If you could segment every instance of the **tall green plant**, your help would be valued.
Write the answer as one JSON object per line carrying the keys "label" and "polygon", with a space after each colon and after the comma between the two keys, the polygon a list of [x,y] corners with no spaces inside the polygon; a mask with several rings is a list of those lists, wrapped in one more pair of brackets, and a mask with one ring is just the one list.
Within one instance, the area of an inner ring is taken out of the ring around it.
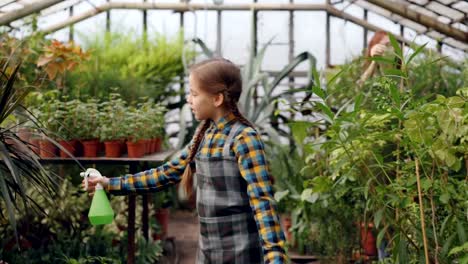
{"label": "tall green plant", "polygon": [[[467,170],[467,149],[466,136],[468,121],[466,88],[459,89],[456,96],[445,97],[439,94],[434,101],[413,92],[410,72],[426,65],[412,63],[425,46],[417,47],[411,56],[405,56],[394,37],[389,36],[398,62],[392,59],[377,58],[391,65],[380,77],[375,78],[369,83],[373,88],[371,92],[363,90],[351,97],[349,101],[342,105],[330,104],[330,91],[336,91],[337,80],[346,73],[342,72],[332,78],[324,86],[318,80],[311,89],[320,99],[313,102],[311,111],[321,113],[314,117],[321,117],[316,128],[320,133],[305,133],[310,142],[304,143],[304,147],[313,150],[306,158],[307,164],[302,170],[312,170],[312,179],[306,180],[301,197],[313,206],[303,205],[305,212],[309,212],[310,223],[328,224],[330,219],[322,215],[335,215],[343,227],[350,221],[373,222],[376,228],[378,245],[385,239],[388,243],[387,251],[391,253],[391,260],[397,263],[420,263],[425,262],[452,263],[466,258],[460,252],[466,241],[466,218],[465,211],[468,191],[466,180]],[[335,244],[330,250],[349,252],[349,245]],[[347,214],[347,218],[339,218],[339,210]],[[319,229],[319,234],[326,234],[330,229]],[[339,87],[346,92],[349,87]]]}
{"label": "tall green plant", "polygon": [[[182,59],[184,48],[184,43],[181,34],[173,38],[159,35],[145,39],[132,33],[105,33],[86,38],[84,46],[90,53],[90,60],[84,63],[82,72],[70,75],[66,83],[70,88],[72,97],[80,97],[88,95],[101,99],[107,98],[110,93],[115,92],[120,93],[124,99],[130,102],[145,96],[162,102],[172,96],[183,96],[183,91],[176,86],[179,77],[184,71]],[[195,55],[188,46],[185,56],[190,59]]]}
{"label": "tall green plant", "polygon": [[[14,127],[6,127],[0,125],[0,190],[3,203],[1,203],[6,209],[8,219],[16,233],[15,209],[19,209],[19,203],[24,205],[24,210],[28,210],[31,200],[27,194],[24,187],[26,183],[30,184],[45,194],[55,193],[53,175],[44,168],[39,161],[37,156],[31,150],[28,142],[22,141],[14,132]],[[13,114],[15,110],[22,108],[21,103],[30,90],[28,89],[16,90],[15,83],[20,66],[16,64],[13,68],[3,60],[0,64],[0,124],[1,124]],[[25,118],[37,124],[37,121],[29,115],[25,115]]]}

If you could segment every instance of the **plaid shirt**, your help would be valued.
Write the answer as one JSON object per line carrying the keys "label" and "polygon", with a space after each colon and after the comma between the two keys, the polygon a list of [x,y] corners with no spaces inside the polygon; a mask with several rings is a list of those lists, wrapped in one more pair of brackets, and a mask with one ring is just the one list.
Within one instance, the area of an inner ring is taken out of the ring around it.
{"label": "plaid shirt", "polygon": [[[280,224],[273,195],[273,189],[263,143],[255,130],[245,126],[232,142],[228,142],[231,146],[231,155],[237,157],[241,175],[248,184],[247,191],[262,242],[265,263],[287,263],[288,259],[285,252],[285,239]],[[152,169],[132,175],[128,174],[122,177],[110,178],[108,189],[112,194],[121,194],[154,191],[160,190],[168,186],[179,182],[188,162],[188,146],[179,154],[179,156],[157,168]],[[233,122],[236,118],[231,112],[216,123],[212,123],[205,135],[204,143],[200,150],[200,155],[206,157],[221,157],[225,140],[231,129]]]}

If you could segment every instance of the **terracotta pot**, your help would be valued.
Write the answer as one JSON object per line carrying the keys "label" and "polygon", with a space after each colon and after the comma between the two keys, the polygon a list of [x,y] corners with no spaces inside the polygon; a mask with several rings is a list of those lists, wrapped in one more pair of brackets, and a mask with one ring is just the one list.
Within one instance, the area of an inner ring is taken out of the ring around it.
{"label": "terracotta pot", "polygon": [[55,157],[57,156],[58,148],[51,142],[47,140],[41,140],[39,141],[40,147],[40,157],[43,158],[48,158]]}
{"label": "terracotta pot", "polygon": [[363,253],[368,256],[376,256],[377,254],[376,239],[372,231],[374,225],[371,223],[367,223],[367,228],[365,227],[365,223],[360,223],[361,246],[364,252]]}
{"label": "terracotta pot", "polygon": [[24,142],[29,142],[30,138],[31,138],[31,134],[32,134],[30,129],[28,128],[20,128],[17,134],[20,139]]}
{"label": "terracotta pot", "polygon": [[158,138],[154,138],[152,141],[152,147],[153,153],[158,152]]}
{"label": "terracotta pot", "polygon": [[120,157],[121,155],[121,142],[117,140],[113,140],[115,141],[108,141],[104,142],[105,148],[105,156],[108,157],[112,158],[113,157]]}
{"label": "terracotta pot", "polygon": [[[74,156],[76,155],[75,151],[76,147],[76,140],[64,141],[66,140],[60,140],[59,143],[61,146]],[[62,158],[66,158],[70,157],[68,154],[61,149],[60,150],[60,157]]]}
{"label": "terracotta pot", "polygon": [[30,144],[29,147],[36,155],[40,155],[40,139],[38,138],[33,138],[31,137],[29,141]]}
{"label": "terracotta pot", "polygon": [[138,158],[144,156],[145,149],[144,145],[141,140],[140,141],[134,142],[129,141],[126,143],[127,147],[128,155],[129,158]]}
{"label": "terracotta pot", "polygon": [[154,234],[153,238],[156,240],[161,239],[165,239],[167,235],[168,231],[169,216],[170,212],[169,208],[160,208],[155,210],[155,218],[159,225],[161,229],[159,233]]}
{"label": "terracotta pot", "polygon": [[145,139],[143,140],[145,147],[145,154],[147,154],[151,153],[151,140],[149,139]]}
{"label": "terracotta pot", "polygon": [[99,145],[99,141],[97,140],[84,140],[86,141],[81,141],[83,145],[83,156],[86,157],[97,157]]}
{"label": "terracotta pot", "polygon": [[156,138],[155,141],[155,152],[160,152],[162,149],[162,145],[163,141],[162,138]]}
{"label": "terracotta pot", "polygon": [[8,146],[9,144],[11,148],[13,148],[17,149],[17,145],[16,141],[11,138],[6,138],[5,141],[6,144],[7,142]]}

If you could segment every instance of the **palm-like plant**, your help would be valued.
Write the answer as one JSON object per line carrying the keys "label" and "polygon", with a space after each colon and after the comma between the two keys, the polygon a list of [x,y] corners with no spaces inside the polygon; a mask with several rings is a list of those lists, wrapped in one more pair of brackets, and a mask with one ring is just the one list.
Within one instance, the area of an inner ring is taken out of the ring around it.
{"label": "palm-like plant", "polygon": [[8,126],[1,125],[6,120],[18,110],[22,110],[25,120],[37,124],[35,118],[28,114],[27,110],[21,106],[21,102],[28,93],[30,89],[15,89],[15,83],[20,65],[16,65],[12,67],[5,61],[0,61],[0,159],[0,189],[1,197],[3,201],[0,206],[5,206],[8,215],[9,221],[12,226],[17,238],[15,215],[15,210],[21,210],[22,206],[27,211],[32,202],[31,198],[27,195],[25,186],[36,188],[45,194],[50,194],[54,193],[54,181],[50,172],[46,171],[39,161],[38,156],[34,154],[30,147],[29,143],[22,140],[14,133],[16,125]]}

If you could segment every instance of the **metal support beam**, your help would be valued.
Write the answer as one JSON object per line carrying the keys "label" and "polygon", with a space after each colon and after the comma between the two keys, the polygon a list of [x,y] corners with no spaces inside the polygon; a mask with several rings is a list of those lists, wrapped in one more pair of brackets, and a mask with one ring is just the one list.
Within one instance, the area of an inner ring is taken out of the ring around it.
{"label": "metal support beam", "polygon": [[6,13],[0,16],[0,25],[5,25],[22,18],[32,14],[40,11],[51,6],[59,3],[63,1],[61,0],[44,0],[42,1],[37,1],[34,3],[26,5],[25,4],[23,8],[17,10]]}
{"label": "metal support beam", "polygon": [[[364,49],[367,48],[368,42],[368,29],[364,27],[363,44]],[[368,16],[368,10],[366,9],[364,9],[364,16],[363,18],[365,22],[367,22]]]}
{"label": "metal support beam", "polygon": [[[325,67],[327,68],[329,67],[331,63],[330,56],[331,51],[330,35],[330,14],[328,11],[326,15],[325,32],[325,43]],[[328,0],[326,1],[327,5],[327,9],[331,7],[330,0]]]}
{"label": "metal support beam", "polygon": [[[124,9],[147,10],[172,10],[176,12],[185,12],[198,10],[231,11],[247,11],[251,10],[256,11],[276,11],[281,10],[286,11],[291,10],[314,11],[326,10],[325,5],[321,4],[263,4],[259,3],[245,4],[224,4],[218,5],[212,4],[208,4],[174,3],[156,3],[152,2],[136,3],[114,2],[108,2],[93,9],[63,21],[41,31],[47,33],[56,31],[71,24],[73,24],[94,16],[103,12],[107,12],[112,9]],[[108,13],[108,19],[110,19],[110,15]]]}
{"label": "metal support beam", "polygon": [[[290,64],[293,61],[294,57],[295,40],[294,39],[294,11],[289,11],[289,28],[288,32],[289,38],[289,45],[288,60]],[[289,77],[289,86],[291,89],[294,88],[294,77],[290,76]],[[290,0],[288,1],[292,4],[294,0]]]}
{"label": "metal support beam", "polygon": [[[106,32],[110,32],[111,29],[110,28],[111,19],[110,14],[110,9],[106,9]],[[110,0],[107,0],[108,3],[110,3]],[[101,13],[99,12],[95,14]]]}
{"label": "metal support beam", "polygon": [[[142,11],[143,15],[143,32],[146,39],[147,29],[147,10],[144,10]],[[145,2],[148,0],[142,0]]]}
{"label": "metal support beam", "polygon": [[[70,25],[69,30],[69,40],[71,43],[74,39],[74,25],[72,25],[74,24]],[[71,6],[69,9],[69,17],[73,17],[74,11],[74,6]]]}
{"label": "metal support beam", "polygon": [[366,1],[375,5],[383,8],[391,12],[411,20],[432,29],[458,40],[466,43],[468,42],[468,33],[452,27],[449,25],[442,23],[436,19],[427,15],[418,12],[407,7],[409,6],[395,1],[381,0],[368,0]]}
{"label": "metal support beam", "polygon": [[[141,10],[145,9],[164,10],[173,10],[177,12],[183,12],[197,10],[223,10],[230,11],[234,10],[239,11],[279,11],[277,10],[287,11],[291,10],[296,11],[325,11],[330,15],[350,21],[367,29],[373,31],[384,30],[384,29],[371,24],[364,20],[353,16],[343,11],[337,9],[331,5],[321,4],[265,4],[261,3],[243,4],[224,4],[220,5],[208,4],[190,4],[185,2],[183,3],[155,3],[153,2],[139,3],[110,2],[102,5],[94,9],[75,16],[45,29],[40,32],[50,33],[61,29],[70,25],[94,16],[100,13],[108,11],[112,9],[134,9]],[[412,44],[412,41],[405,39],[401,36],[395,36],[398,40],[407,44]],[[468,49],[461,49],[467,51]]]}
{"label": "metal support beam", "polygon": [[216,51],[217,56],[222,56],[222,13],[219,9],[217,12],[217,22],[216,29],[217,33],[216,48],[215,53]]}

